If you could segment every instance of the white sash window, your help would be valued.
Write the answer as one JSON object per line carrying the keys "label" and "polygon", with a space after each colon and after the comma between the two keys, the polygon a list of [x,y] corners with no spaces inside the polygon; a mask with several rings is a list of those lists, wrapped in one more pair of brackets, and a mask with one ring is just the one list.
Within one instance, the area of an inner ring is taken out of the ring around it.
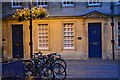
{"label": "white sash window", "polygon": [[64,38],[64,42],[63,40],[64,44],[64,49],[74,49],[75,47],[75,45],[74,40],[75,42],[74,38],[75,34],[74,29],[74,23],[64,23],[63,26],[64,33],[63,31]]}
{"label": "white sash window", "polygon": [[37,0],[37,6],[39,6],[46,7],[47,5],[47,0]]}
{"label": "white sash window", "polygon": [[120,49],[120,22],[118,22],[118,46]]}
{"label": "white sash window", "polygon": [[74,5],[73,0],[62,0],[62,5],[65,6],[73,6]]}
{"label": "white sash window", "polygon": [[49,47],[49,29],[48,31],[49,27],[48,29],[48,24],[38,24],[38,49],[48,49]]}
{"label": "white sash window", "polygon": [[21,0],[12,0],[12,7],[22,7],[22,5]]}
{"label": "white sash window", "polygon": [[100,5],[101,4],[101,0],[88,0],[88,5],[92,6],[93,4],[93,6],[96,5]]}

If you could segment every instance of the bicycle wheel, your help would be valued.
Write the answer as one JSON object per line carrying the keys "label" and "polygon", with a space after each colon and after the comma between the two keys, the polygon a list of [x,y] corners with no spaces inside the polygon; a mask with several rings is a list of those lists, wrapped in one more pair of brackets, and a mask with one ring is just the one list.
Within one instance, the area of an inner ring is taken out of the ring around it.
{"label": "bicycle wheel", "polygon": [[40,59],[37,60],[39,61],[35,63],[36,67],[35,65],[35,72],[36,76],[42,76],[42,71],[43,61]]}
{"label": "bicycle wheel", "polygon": [[54,75],[53,78],[53,80],[65,80],[66,78],[66,70],[63,65],[62,65],[59,63],[55,63],[52,67],[52,71]]}
{"label": "bicycle wheel", "polygon": [[44,77],[53,78],[53,73],[51,68],[49,64],[44,64],[43,68],[42,69],[42,73]]}
{"label": "bicycle wheel", "polygon": [[35,71],[35,67],[34,63],[30,60],[22,60],[23,64],[24,64],[26,77],[28,77],[33,76]]}
{"label": "bicycle wheel", "polygon": [[66,64],[65,60],[59,58],[55,59],[56,60],[52,63],[54,64],[55,63],[59,63],[64,66],[65,70],[67,68],[67,64]]}

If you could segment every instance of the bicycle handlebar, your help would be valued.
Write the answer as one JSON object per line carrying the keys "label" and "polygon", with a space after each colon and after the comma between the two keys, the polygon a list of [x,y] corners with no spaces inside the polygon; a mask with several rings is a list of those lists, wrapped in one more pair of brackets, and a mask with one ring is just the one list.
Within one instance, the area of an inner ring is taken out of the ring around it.
{"label": "bicycle handlebar", "polygon": [[42,56],[42,52],[38,51],[40,52],[34,53],[33,57],[37,57]]}

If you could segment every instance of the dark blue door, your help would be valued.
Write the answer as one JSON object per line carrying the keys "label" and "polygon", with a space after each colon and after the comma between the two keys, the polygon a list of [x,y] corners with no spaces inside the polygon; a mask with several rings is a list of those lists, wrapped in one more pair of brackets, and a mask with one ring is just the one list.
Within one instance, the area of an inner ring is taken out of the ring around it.
{"label": "dark blue door", "polygon": [[101,23],[88,23],[88,48],[89,58],[101,58],[102,56],[102,50],[101,37]]}
{"label": "dark blue door", "polygon": [[13,58],[17,58],[18,57],[23,58],[23,25],[12,25],[12,48]]}

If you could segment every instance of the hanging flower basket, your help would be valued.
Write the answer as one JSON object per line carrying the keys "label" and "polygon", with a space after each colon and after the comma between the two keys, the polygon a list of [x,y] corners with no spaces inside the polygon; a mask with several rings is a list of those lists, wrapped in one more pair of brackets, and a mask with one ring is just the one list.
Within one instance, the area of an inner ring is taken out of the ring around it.
{"label": "hanging flower basket", "polygon": [[[22,9],[16,9],[16,13],[12,16],[16,18],[18,18],[16,19],[20,22],[25,20],[29,20],[30,18],[30,9],[26,8]],[[40,19],[48,16],[47,15],[47,14],[45,9],[41,7],[36,7],[36,6],[32,8],[31,7],[32,19]]]}

